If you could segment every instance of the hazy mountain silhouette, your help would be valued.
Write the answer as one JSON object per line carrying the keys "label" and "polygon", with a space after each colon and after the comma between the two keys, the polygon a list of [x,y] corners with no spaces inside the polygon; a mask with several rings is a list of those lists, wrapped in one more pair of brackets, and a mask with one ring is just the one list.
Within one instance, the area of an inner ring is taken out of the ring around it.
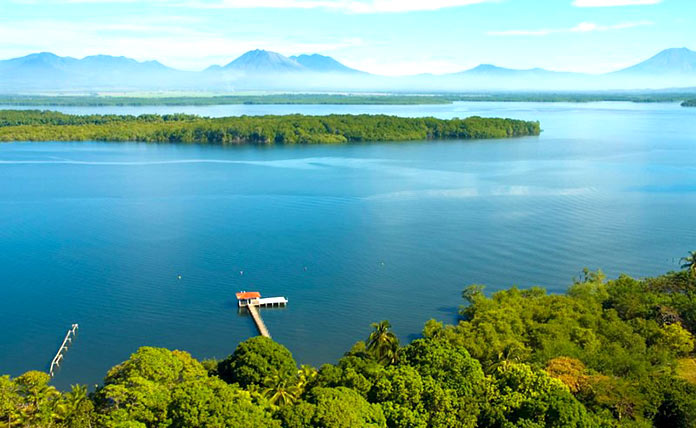
{"label": "hazy mountain silhouette", "polygon": [[296,61],[275,52],[257,49],[245,53],[236,59],[226,65],[221,69],[261,73],[296,72],[304,70],[304,67]]}
{"label": "hazy mountain silhouette", "polygon": [[648,75],[696,75],[696,52],[685,48],[672,48],[664,50],[647,60],[630,67],[615,72],[615,74]]}
{"label": "hazy mountain silhouette", "polygon": [[638,89],[692,87],[696,85],[696,53],[686,48],[667,49],[640,63],[622,70],[601,75],[553,71],[539,68],[515,69],[483,64],[468,70],[444,75],[421,74],[412,76],[392,77],[374,75],[350,68],[331,57],[317,54],[306,54],[288,57],[275,52],[257,49],[247,52],[223,66],[211,66],[203,72],[190,72],[173,69],[155,61],[138,61],[123,56],[95,55],[80,59],[59,56],[46,52],[0,61],[0,91],[6,93],[34,91],[155,90],[206,90],[210,91],[247,89],[262,90],[394,90],[399,91],[542,90]]}
{"label": "hazy mountain silhouette", "polygon": [[69,57],[61,57],[51,53],[44,52],[28,55],[23,57],[0,61],[0,90],[15,89],[21,90],[40,89],[73,90],[100,88],[112,88],[135,89],[148,85],[158,88],[167,84],[174,83],[175,78],[186,73],[167,67],[156,61],[140,62],[130,58],[101,55],[90,56],[80,59]]}
{"label": "hazy mountain silhouette", "polygon": [[316,72],[347,73],[366,73],[361,71],[348,67],[331,57],[318,54],[301,54],[303,55],[289,57],[290,59],[295,61],[303,66],[307,69]]}

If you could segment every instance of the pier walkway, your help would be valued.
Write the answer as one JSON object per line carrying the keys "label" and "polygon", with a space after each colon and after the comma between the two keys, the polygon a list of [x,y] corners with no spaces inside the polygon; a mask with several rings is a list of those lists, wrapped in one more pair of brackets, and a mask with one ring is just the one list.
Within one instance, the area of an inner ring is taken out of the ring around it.
{"label": "pier walkway", "polygon": [[272,338],[262,318],[256,305],[251,304],[246,306],[253,319],[255,323],[260,334],[265,337]]}
{"label": "pier walkway", "polygon": [[67,352],[69,344],[72,344],[72,339],[76,336],[79,325],[76,323],[72,324],[56,354],[51,362],[49,370],[49,375],[53,378],[55,369],[59,367],[61,362],[64,357],[64,353]]}

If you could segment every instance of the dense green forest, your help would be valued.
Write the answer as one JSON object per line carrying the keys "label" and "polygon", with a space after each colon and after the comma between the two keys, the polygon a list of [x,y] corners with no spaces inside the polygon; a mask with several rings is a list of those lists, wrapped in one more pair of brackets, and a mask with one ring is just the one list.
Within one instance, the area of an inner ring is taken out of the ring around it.
{"label": "dense green forest", "polygon": [[374,324],[366,340],[357,342],[338,362],[318,368],[297,365],[288,349],[262,336],[243,341],[224,361],[197,361],[185,352],[143,346],[127,360],[108,371],[102,385],[90,394],[82,385],[63,393],[54,389],[47,374],[33,370],[15,378],[0,377],[0,420],[9,426],[130,427],[371,427],[410,428],[447,427],[696,427],[696,360],[694,356],[694,334],[696,330],[696,251],[684,259],[683,271],[639,280],[626,276],[607,281],[602,273],[587,270],[561,295],[549,294],[540,288],[503,290],[486,297],[480,285],[465,287],[458,325],[444,325],[434,320],[427,322],[421,337],[401,347],[387,320]]}
{"label": "dense green forest", "polygon": [[687,100],[682,103],[682,106],[685,107],[696,107],[696,99],[690,99],[692,100]]}
{"label": "dense green forest", "polygon": [[298,93],[251,95],[203,95],[199,96],[183,95],[141,96],[81,95],[0,95],[0,105],[39,106],[194,106],[219,105],[260,104],[285,104],[289,105],[304,104],[367,105],[389,105],[450,104],[457,101],[538,102],[582,102],[605,101],[654,102],[677,102],[694,97],[694,92],[652,92],[515,92],[469,93],[406,94],[304,94]]}
{"label": "dense green forest", "polygon": [[339,115],[317,116],[294,115],[280,116],[250,116],[215,118],[207,118],[183,114],[130,116],[126,115],[70,115],[48,111],[24,110],[1,110],[0,115],[0,141],[126,141],[219,144],[326,144],[357,142],[422,140],[431,139],[469,139],[500,138],[535,135],[540,134],[540,123],[508,119],[472,117],[464,119],[406,118],[383,115]]}

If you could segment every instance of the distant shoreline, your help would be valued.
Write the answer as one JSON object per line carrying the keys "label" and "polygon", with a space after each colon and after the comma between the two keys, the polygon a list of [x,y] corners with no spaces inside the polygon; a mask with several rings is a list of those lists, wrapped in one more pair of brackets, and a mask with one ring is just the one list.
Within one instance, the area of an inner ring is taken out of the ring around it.
{"label": "distant shoreline", "polygon": [[0,106],[83,106],[200,106],[229,105],[405,105],[417,105],[450,104],[457,102],[573,102],[579,103],[609,101],[646,103],[673,102],[687,102],[696,96],[696,92],[636,92],[624,93],[598,92],[594,93],[586,92],[573,93],[569,92],[548,93],[544,92],[506,93],[495,93],[453,94],[390,94],[377,95],[373,94],[303,94],[297,93],[253,95],[209,95],[197,96],[193,95],[137,96],[120,95],[116,96],[106,95],[0,95]]}

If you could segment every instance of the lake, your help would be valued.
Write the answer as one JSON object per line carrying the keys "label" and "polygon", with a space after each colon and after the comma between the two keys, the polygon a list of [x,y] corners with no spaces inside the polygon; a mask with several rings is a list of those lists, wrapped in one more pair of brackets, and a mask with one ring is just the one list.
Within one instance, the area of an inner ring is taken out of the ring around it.
{"label": "lake", "polygon": [[45,107],[72,113],[112,113],[127,114],[185,112],[211,116],[269,114],[385,113],[406,116],[462,117],[476,115],[541,120],[542,136],[505,140],[389,143],[334,146],[218,147],[124,143],[0,143],[0,297],[0,372],[16,375],[31,369],[46,370],[70,323],[80,323],[79,334],[54,382],[62,389],[73,383],[98,384],[108,369],[145,344],[187,350],[197,358],[226,357],[240,341],[257,334],[251,318],[236,311],[235,291],[258,290],[265,296],[287,296],[288,308],[261,310],[273,338],[290,348],[298,362],[316,365],[337,360],[355,341],[367,338],[371,322],[388,319],[403,342],[415,338],[429,318],[454,323],[462,289],[470,283],[486,284],[488,293],[505,287],[541,285],[552,292],[563,292],[584,267],[601,268],[612,278],[622,273],[638,276],[654,275],[678,268],[679,257],[696,248],[696,111],[673,104],[595,103],[457,103],[450,105],[406,106],[252,105],[184,107]]}

